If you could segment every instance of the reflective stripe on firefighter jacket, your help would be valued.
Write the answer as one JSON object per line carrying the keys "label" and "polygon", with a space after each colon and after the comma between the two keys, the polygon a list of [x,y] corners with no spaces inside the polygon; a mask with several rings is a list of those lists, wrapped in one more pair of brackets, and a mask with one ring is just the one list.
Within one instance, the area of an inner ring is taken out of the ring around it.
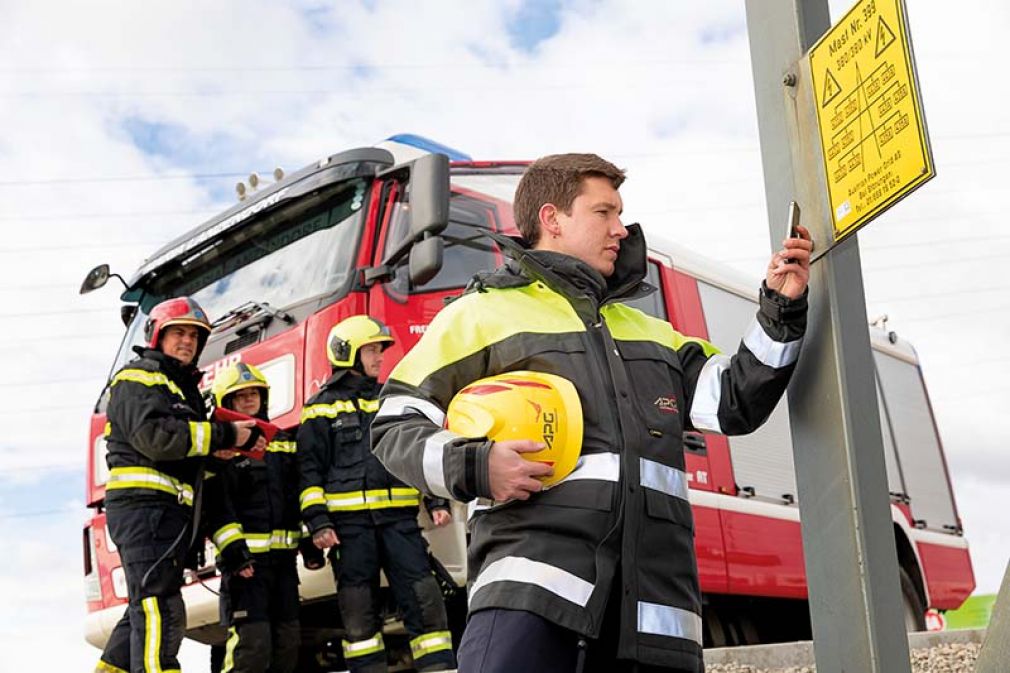
{"label": "reflective stripe on firefighter jacket", "polygon": [[[416,518],[421,500],[418,490],[403,483],[390,474],[370,452],[369,426],[378,408],[379,385],[374,378],[357,375],[345,369],[336,372],[303,408],[297,438],[297,455],[301,473],[300,503],[303,519],[313,533],[337,520],[343,523],[380,523],[407,518]],[[445,501],[428,503],[428,507],[446,507]]]}
{"label": "reflective stripe on firefighter jacket", "polygon": [[444,412],[455,393],[479,378],[516,370],[544,371],[571,379],[580,394],[585,422],[582,452],[577,468],[561,482],[525,501],[512,501],[479,511],[473,516],[469,549],[470,611],[492,608],[527,610],[588,637],[597,637],[612,582],[621,582],[621,631],[617,656],[653,665],[701,671],[701,598],[694,555],[692,513],[688,500],[682,434],[689,429],[738,434],[755,430],[770,414],[789,382],[805,327],[806,299],[791,300],[762,288],[756,325],[746,333],[736,355],[727,356],[705,341],[680,335],[667,323],[620,302],[647,295],[645,243],[639,227],[631,225],[609,280],[575,258],[547,251],[529,251],[495,272],[476,278],[470,289],[436,316],[417,345],[398,363],[384,389],[372,434],[375,453],[390,470],[421,491],[465,501],[490,497],[487,460],[490,444],[486,439],[463,438],[443,429]]}
{"label": "reflective stripe on firefighter jacket", "polygon": [[293,561],[297,549],[313,545],[303,534],[298,499],[299,480],[295,444],[286,433],[279,432],[268,445],[263,460],[239,457],[216,466],[213,475],[206,479],[206,501],[209,533],[220,555],[221,570],[235,570],[254,556],[258,559],[270,558],[278,562]]}
{"label": "reflective stripe on firefighter jacket", "polygon": [[110,382],[106,432],[110,478],[106,488],[109,502],[140,500],[192,504],[194,480],[201,460],[213,451],[234,445],[234,430],[231,424],[207,421],[204,404],[197,386],[202,374],[195,366],[184,366],[157,350],[137,349],[141,357],[129,363],[115,374]]}

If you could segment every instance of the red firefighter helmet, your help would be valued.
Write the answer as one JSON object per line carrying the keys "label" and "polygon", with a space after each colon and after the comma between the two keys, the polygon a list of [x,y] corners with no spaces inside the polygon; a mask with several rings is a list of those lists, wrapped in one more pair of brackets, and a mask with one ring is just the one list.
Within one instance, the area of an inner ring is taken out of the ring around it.
{"label": "red firefighter helmet", "polygon": [[211,325],[206,314],[196,301],[188,297],[177,297],[162,302],[153,307],[145,324],[144,335],[148,348],[158,349],[162,330],[166,327],[172,325],[191,325],[198,328],[198,346],[194,361],[198,359],[206,343],[211,331]]}

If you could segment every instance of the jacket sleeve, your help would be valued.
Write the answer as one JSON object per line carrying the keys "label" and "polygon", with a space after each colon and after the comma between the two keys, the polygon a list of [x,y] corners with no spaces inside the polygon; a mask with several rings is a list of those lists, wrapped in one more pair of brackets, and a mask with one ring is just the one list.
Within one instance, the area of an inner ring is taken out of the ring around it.
{"label": "jacket sleeve", "polygon": [[296,453],[300,478],[299,491],[299,505],[302,516],[311,535],[332,525],[327,508],[324,487],[329,466],[330,446],[329,419],[324,417],[304,418],[297,432]]}
{"label": "jacket sleeve", "polygon": [[284,470],[286,477],[283,484],[284,498],[285,526],[292,530],[300,530],[302,534],[298,546],[305,568],[315,569],[321,567],[326,563],[323,551],[314,546],[311,533],[306,532],[308,527],[304,525],[300,510],[299,495],[301,488],[301,476],[298,459],[296,438],[284,431],[280,431],[274,438],[274,442],[282,442],[294,444],[296,452],[288,459],[294,462],[294,470]]}
{"label": "jacket sleeve", "polygon": [[675,333],[674,344],[684,371],[685,395],[689,412],[689,428],[731,435],[746,434],[758,428],[772,412],[786,389],[798,358],[806,324],[807,294],[792,300],[763,286],[759,298],[759,309],[755,320],[747,330],[736,352],[732,357],[722,354],[711,344],[697,339],[687,339]]}
{"label": "jacket sleeve", "polygon": [[455,393],[471,382],[487,375],[487,349],[481,344],[471,319],[465,315],[466,302],[461,298],[438,313],[420,340],[395,367],[380,395],[380,407],[371,427],[372,450],[388,470],[398,478],[429,496],[466,501],[479,497],[491,497],[488,475],[488,456],[492,443],[485,438],[465,438],[443,428],[446,408]]}
{"label": "jacket sleeve", "polygon": [[450,502],[448,499],[436,497],[432,497],[424,496],[423,501],[426,510],[430,516],[435,510],[450,510]]}
{"label": "jacket sleeve", "polygon": [[168,395],[162,386],[144,384],[116,376],[112,389],[108,413],[111,422],[134,449],[153,461],[181,460],[190,457],[206,456],[214,451],[234,446],[235,432],[231,423],[191,420],[172,408]]}
{"label": "jacket sleeve", "polygon": [[234,505],[234,498],[240,487],[237,471],[229,462],[216,467],[213,473],[208,471],[205,482],[205,505],[211,539],[220,554],[219,570],[236,571],[253,560],[245,540],[244,532]]}

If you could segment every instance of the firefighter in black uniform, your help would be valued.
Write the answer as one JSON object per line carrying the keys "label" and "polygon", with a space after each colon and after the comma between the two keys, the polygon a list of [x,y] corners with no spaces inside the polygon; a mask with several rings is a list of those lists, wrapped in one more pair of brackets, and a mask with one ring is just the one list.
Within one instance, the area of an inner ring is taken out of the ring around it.
{"label": "firefighter in black uniform", "polygon": [[[300,507],[316,547],[329,550],[338,589],[338,604],[346,635],[342,644],[345,661],[352,673],[373,673],[387,671],[379,595],[379,570],[384,569],[392,592],[403,614],[415,667],[421,672],[453,668],[455,664],[444,602],[427,556],[427,549],[417,521],[421,494],[392,476],[369,451],[369,427],[378,408],[379,376],[384,350],[394,342],[387,327],[379,321],[364,315],[350,317],[333,327],[327,340],[327,354],[335,373],[304,407],[297,439],[301,481]],[[425,502],[436,526],[451,521],[447,500]]]}
{"label": "firefighter in black uniform", "polygon": [[[226,463],[207,483],[208,518],[213,541],[219,552],[218,567],[222,572],[221,591],[221,623],[229,628],[223,671],[289,673],[296,669],[300,641],[298,579],[296,560],[298,549],[302,548],[306,566],[315,569],[323,566],[323,555],[302,532],[298,498],[299,479],[295,457],[295,441],[286,433],[278,432],[268,444],[261,459],[244,456]],[[220,372],[215,378],[213,393],[216,406],[267,421],[269,384],[261,372],[252,365],[237,363]]]}
{"label": "firefighter in black uniform", "polygon": [[212,328],[205,314],[192,298],[180,297],[161,302],[152,309],[145,326],[146,347],[136,347],[139,357],[126,365],[111,378],[106,432],[110,473],[106,488],[107,524],[124,569],[129,599],[127,610],[109,638],[95,671],[119,673],[179,670],[177,655],[186,627],[186,614],[180,591],[191,534],[194,488],[198,489],[204,459],[211,455],[224,460],[234,457],[233,446],[266,445],[252,433],[253,422],[224,423],[207,421],[203,402],[197,386],[202,374],[196,364]]}

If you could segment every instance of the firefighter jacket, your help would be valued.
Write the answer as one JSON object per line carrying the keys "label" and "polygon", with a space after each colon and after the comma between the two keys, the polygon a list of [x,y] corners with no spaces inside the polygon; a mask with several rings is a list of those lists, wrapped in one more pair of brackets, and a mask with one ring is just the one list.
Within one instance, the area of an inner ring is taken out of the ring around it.
{"label": "firefighter jacket", "polygon": [[290,435],[279,431],[268,445],[263,460],[241,457],[222,463],[206,480],[206,498],[208,529],[220,556],[219,569],[226,571],[236,571],[252,561],[279,563],[292,562],[298,550],[302,549],[304,556],[322,564],[322,554],[303,533],[298,498],[299,479],[296,458],[296,445]]}
{"label": "firefighter jacket", "polygon": [[203,373],[194,365],[186,366],[157,350],[136,348],[140,358],[133,360],[116,373],[111,380],[106,431],[110,475],[106,487],[106,499],[109,504],[139,501],[192,504],[194,484],[203,459],[213,451],[234,446],[235,430],[230,423],[211,422],[207,420],[204,404],[197,386]]}
{"label": "firefighter jacket", "polygon": [[[358,375],[347,369],[339,369],[304,406],[297,436],[297,455],[301,477],[300,505],[302,514],[311,534],[339,523],[379,524],[407,518],[416,518],[421,497],[419,492],[391,475],[370,452],[369,429],[377,408],[380,386],[374,378]],[[431,509],[448,507],[447,501],[440,500],[425,504]]]}
{"label": "firefighter jacket", "polygon": [[496,272],[477,278],[465,294],[438,313],[417,345],[398,363],[384,389],[373,429],[374,452],[392,472],[424,492],[465,501],[490,497],[487,461],[491,443],[484,439],[463,438],[443,428],[446,407],[456,392],[479,378],[517,370],[543,371],[570,379],[580,394],[584,419],[583,447],[575,471],[554,486],[523,501],[511,501],[477,511],[471,520],[469,610],[496,608],[527,610],[574,631],[596,639],[613,582],[619,582],[621,629],[617,656],[651,665],[702,671],[702,617],[682,435],[687,430],[740,434],[754,430],[768,417],[785,389],[795,364],[805,327],[806,297],[791,300],[762,287],[756,319],[733,357],[721,354],[710,343],[678,334],[670,324],[620,302],[647,294],[645,241],[639,226],[631,225],[621,247],[614,274],[606,279],[582,261],[559,253],[527,250]]}

